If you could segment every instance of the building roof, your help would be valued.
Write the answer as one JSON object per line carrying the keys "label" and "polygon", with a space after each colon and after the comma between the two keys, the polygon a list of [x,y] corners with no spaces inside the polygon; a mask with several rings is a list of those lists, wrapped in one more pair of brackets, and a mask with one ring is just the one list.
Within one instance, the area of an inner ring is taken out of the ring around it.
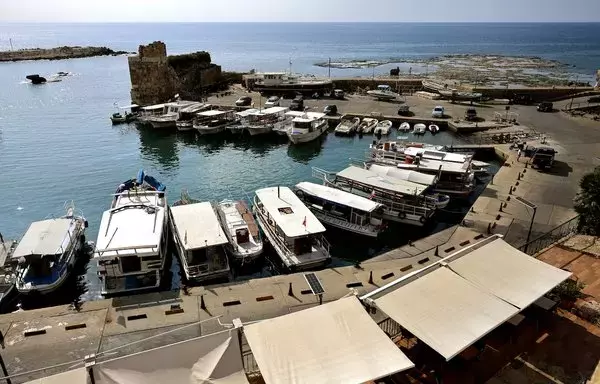
{"label": "building roof", "polygon": [[272,187],[257,190],[256,195],[270,216],[284,233],[288,237],[296,237],[311,234],[325,232],[325,229],[321,223],[290,189],[286,187]]}
{"label": "building roof", "polygon": [[52,219],[35,222],[32,223],[12,254],[12,258],[18,258],[33,255],[51,255],[62,254],[67,247],[70,241],[69,234],[74,232],[76,222],[71,219],[59,218],[61,219]]}
{"label": "building roof", "polygon": [[359,196],[337,189],[322,185],[306,182],[301,182],[296,185],[296,188],[306,193],[323,199],[335,203],[353,208],[365,212],[371,212],[383,205],[363,197]]}
{"label": "building roof", "polygon": [[183,247],[187,250],[196,249],[225,244],[229,241],[224,232],[213,208],[210,202],[197,203],[175,206],[170,208],[173,219],[175,229]]}
{"label": "building roof", "polygon": [[115,256],[117,252],[109,250],[119,250],[119,255],[147,253],[157,253],[163,230],[165,215],[165,209],[166,199],[160,199],[157,192],[138,192],[129,194],[125,193],[117,196],[116,208],[105,211],[102,216],[96,244],[97,256]]}
{"label": "building roof", "polygon": [[427,187],[416,183],[386,176],[380,175],[372,171],[354,166],[351,166],[336,174],[337,176],[371,186],[375,188],[383,189],[398,193],[410,195],[419,195],[425,191]]}
{"label": "building roof", "polygon": [[564,271],[534,258],[514,248],[500,238],[496,240],[470,252],[451,262],[449,266],[453,271],[482,289],[522,309],[530,305],[570,276],[572,272]]}
{"label": "building roof", "polygon": [[371,164],[368,169],[380,175],[395,178],[420,184],[429,186],[434,185],[437,181],[437,176],[435,175],[424,174],[416,171],[401,169],[395,167],[376,164]]}
{"label": "building roof", "polygon": [[449,360],[488,333],[518,313],[519,309],[482,290],[445,267],[441,266],[433,271],[417,278],[409,279],[401,286],[390,293],[375,299],[376,306],[404,328]]}
{"label": "building roof", "polygon": [[298,384],[343,383],[361,383],[387,376],[415,366],[385,334],[366,312],[356,297],[348,297],[308,309],[244,326],[244,333],[263,377],[266,383],[294,383]]}

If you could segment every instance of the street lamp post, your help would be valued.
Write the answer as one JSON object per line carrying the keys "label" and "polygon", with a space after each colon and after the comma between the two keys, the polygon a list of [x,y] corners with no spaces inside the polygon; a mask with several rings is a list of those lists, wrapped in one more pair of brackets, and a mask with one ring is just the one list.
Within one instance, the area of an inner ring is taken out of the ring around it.
{"label": "street lamp post", "polygon": [[530,239],[537,209],[536,205],[518,196],[514,199],[528,208],[532,208],[533,212],[529,228],[524,252],[527,253],[529,246]]}

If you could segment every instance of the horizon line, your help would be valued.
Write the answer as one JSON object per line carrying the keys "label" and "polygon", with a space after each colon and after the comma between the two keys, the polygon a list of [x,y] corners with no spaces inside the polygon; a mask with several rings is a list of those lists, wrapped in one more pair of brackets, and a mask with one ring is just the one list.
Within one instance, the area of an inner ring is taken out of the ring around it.
{"label": "horizon line", "polygon": [[279,23],[284,24],[324,24],[328,23],[345,24],[600,24],[600,21],[587,21],[583,20],[577,21],[555,20],[535,21],[434,21],[24,21],[0,21],[0,24],[38,24],[42,25],[55,24],[226,24],[275,24]]}

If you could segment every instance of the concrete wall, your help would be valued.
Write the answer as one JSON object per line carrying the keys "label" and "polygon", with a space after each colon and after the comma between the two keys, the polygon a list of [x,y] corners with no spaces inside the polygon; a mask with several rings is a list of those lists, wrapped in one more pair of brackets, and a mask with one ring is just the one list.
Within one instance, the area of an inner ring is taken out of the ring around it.
{"label": "concrete wall", "polygon": [[567,98],[574,94],[593,90],[593,87],[550,87],[528,88],[512,88],[508,89],[504,88],[492,88],[483,87],[479,88],[474,88],[472,92],[477,92],[482,93],[484,97],[488,97],[498,99],[509,99],[517,95],[529,95],[533,98],[533,102],[537,102]]}

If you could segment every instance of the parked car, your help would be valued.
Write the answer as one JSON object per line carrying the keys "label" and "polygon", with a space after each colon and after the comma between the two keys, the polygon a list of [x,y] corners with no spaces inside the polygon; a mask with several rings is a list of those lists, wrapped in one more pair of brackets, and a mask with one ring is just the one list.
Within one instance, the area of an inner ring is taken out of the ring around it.
{"label": "parked car", "polygon": [[277,96],[270,96],[265,103],[265,108],[280,106],[280,98]]}
{"label": "parked car", "polygon": [[398,109],[397,114],[401,116],[406,116],[410,114],[409,107],[408,105],[404,104],[405,105],[400,105]]}
{"label": "parked car", "polygon": [[475,108],[468,108],[465,112],[465,120],[470,121],[472,121],[476,119],[477,117],[477,112]]}
{"label": "parked car", "polygon": [[335,89],[333,95],[334,93],[334,97],[337,99],[343,100],[345,96],[345,94],[343,90],[339,89]]}
{"label": "parked car", "polygon": [[291,102],[290,106],[290,110],[295,111],[303,111],[304,109],[304,105],[302,96],[296,96]]}
{"label": "parked car", "polygon": [[329,116],[338,114],[338,109],[336,105],[326,105],[323,110],[323,114],[324,113]]}
{"label": "parked car", "polygon": [[252,98],[248,96],[243,96],[239,98],[235,103],[236,106],[250,106],[252,103]]}
{"label": "parked car", "polygon": [[537,110],[540,112],[552,112],[553,110],[553,103],[551,102],[542,102],[537,106]]}
{"label": "parked car", "polygon": [[443,118],[445,114],[445,111],[443,106],[437,106],[433,109],[432,113],[432,117],[435,118]]}
{"label": "parked car", "polygon": [[552,168],[555,157],[557,153],[553,148],[549,147],[538,147],[532,150],[533,154],[531,159],[532,167],[540,169],[548,169]]}

